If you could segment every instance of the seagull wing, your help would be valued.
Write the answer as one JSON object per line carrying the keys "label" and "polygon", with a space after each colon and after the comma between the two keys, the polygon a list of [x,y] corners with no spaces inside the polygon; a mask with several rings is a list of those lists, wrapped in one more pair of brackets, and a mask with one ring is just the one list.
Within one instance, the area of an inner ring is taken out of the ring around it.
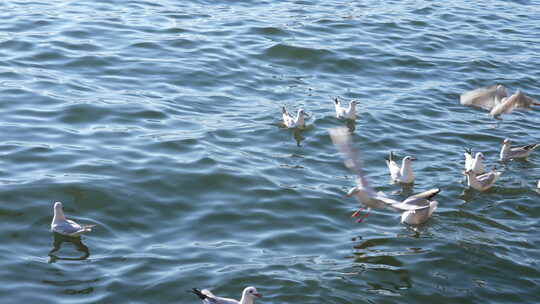
{"label": "seagull wing", "polygon": [[334,128],[329,131],[332,140],[342,154],[344,161],[345,166],[355,174],[357,175],[357,181],[358,185],[364,189],[368,190],[373,191],[369,186],[359,162],[359,154],[357,150],[352,146],[352,141],[347,129],[345,128]]}
{"label": "seagull wing", "polygon": [[56,232],[64,235],[73,236],[77,236],[81,234],[86,232],[90,232],[95,225],[81,225],[72,220],[66,219],[65,221],[61,221],[53,223],[52,228],[53,232]]}
{"label": "seagull wing", "polygon": [[493,171],[486,173],[479,176],[477,176],[477,179],[480,184],[484,187],[486,187],[490,186],[495,183],[495,182],[499,177],[501,174],[501,172]]}
{"label": "seagull wing", "polygon": [[401,174],[400,172],[400,168],[394,160],[386,160],[387,165],[392,179],[395,180],[399,179]]}
{"label": "seagull wing", "polygon": [[470,152],[468,151],[467,150],[464,154],[465,158],[465,170],[469,170],[473,168],[473,162],[474,160]]}
{"label": "seagull wing", "polygon": [[284,106],[282,112],[282,117],[284,125],[288,127],[290,127],[295,124],[294,119],[286,110]]}
{"label": "seagull wing", "polygon": [[407,204],[411,203],[408,201],[415,201],[419,199],[425,199],[429,200],[439,193],[441,190],[438,188],[434,188],[429,190],[410,196],[403,202]]}

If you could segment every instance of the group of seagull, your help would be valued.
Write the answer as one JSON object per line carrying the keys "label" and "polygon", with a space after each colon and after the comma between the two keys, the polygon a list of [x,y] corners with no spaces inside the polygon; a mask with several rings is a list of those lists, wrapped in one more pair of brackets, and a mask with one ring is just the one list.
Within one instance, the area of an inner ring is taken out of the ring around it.
{"label": "group of seagull", "polygon": [[[401,202],[387,196],[382,192],[376,192],[369,184],[363,172],[360,162],[359,152],[353,146],[350,134],[345,128],[334,128],[329,131],[332,140],[343,156],[345,166],[356,175],[356,186],[348,191],[347,196],[354,196],[362,206],[353,213],[353,217],[359,216],[362,210],[367,209],[366,214],[357,222],[362,222],[369,214],[371,208],[385,208],[401,212],[401,223],[413,225],[418,225],[427,221],[438,206],[438,202],[432,199],[441,191],[438,187],[410,196]],[[462,94],[459,101],[464,105],[478,107],[488,110],[493,117],[498,117],[502,114],[511,113],[515,108],[529,109],[534,105],[540,105],[537,101],[527,96],[520,91],[508,97],[505,87],[500,84],[478,89]],[[473,156],[471,149],[465,149],[465,168],[464,173],[467,178],[467,186],[480,191],[485,191],[492,187],[501,174],[494,168],[487,173],[483,162],[485,158],[483,152],[478,152]],[[82,225],[65,217],[62,202],[55,202],[53,207],[54,213],[51,225],[51,231],[65,236],[78,238],[83,233],[90,232],[95,225]],[[216,296],[207,289],[200,290],[193,288],[190,292],[199,297],[203,304],[254,304],[257,297],[261,297],[256,288],[251,286],[244,289],[240,301]],[[386,161],[392,181],[401,184],[412,184],[415,180],[412,163],[416,158],[409,156],[403,157],[401,167],[395,161],[391,151]],[[540,144],[533,144],[512,148],[510,139],[504,139],[498,160],[503,161],[520,158],[527,158],[532,151],[537,148]],[[348,107],[343,107],[339,98],[334,98],[335,111],[338,119],[354,121],[357,115],[356,108],[358,102],[354,100],[350,101]],[[288,128],[305,128],[305,109],[299,109],[295,118],[289,114],[284,106],[282,112],[283,125]],[[540,190],[540,179],[537,186]]]}
{"label": "group of seagull", "polygon": [[[354,196],[363,207],[353,213],[353,217],[359,216],[362,210],[368,209],[364,216],[357,221],[362,222],[369,214],[371,208],[387,208],[402,212],[401,222],[413,225],[420,224],[428,220],[437,207],[438,202],[431,199],[441,191],[437,188],[413,195],[401,202],[390,198],[381,192],[377,192],[370,187],[364,175],[358,160],[359,153],[354,149],[350,135],[343,129],[330,129],[330,135],[334,143],[342,153],[347,167],[357,176],[357,186],[353,187],[347,194],[348,198]],[[531,109],[533,105],[540,105],[537,101],[518,90],[514,95],[508,96],[505,86],[499,84],[477,89],[461,94],[460,103],[469,106],[479,107],[490,111],[490,115],[496,118],[505,113],[510,113],[515,109]],[[473,156],[471,149],[465,149],[465,168],[463,172],[467,180],[467,186],[479,191],[485,191],[491,188],[502,174],[495,167],[487,173],[483,162],[485,158],[483,152],[478,152]],[[401,167],[395,162],[393,152],[390,153],[386,161],[392,182],[402,184],[413,184],[415,179],[412,163],[416,158],[412,156],[407,156],[402,159]],[[499,160],[504,161],[521,158],[527,158],[531,152],[537,148],[539,144],[533,144],[512,148],[510,139],[505,139],[502,144]],[[358,103],[355,99],[350,101],[348,107],[343,107],[339,98],[334,98],[336,117],[343,120],[356,120],[356,107]],[[299,109],[296,117],[291,116],[283,106],[283,124],[288,128],[305,128],[305,109]],[[540,180],[537,186],[540,190]]]}

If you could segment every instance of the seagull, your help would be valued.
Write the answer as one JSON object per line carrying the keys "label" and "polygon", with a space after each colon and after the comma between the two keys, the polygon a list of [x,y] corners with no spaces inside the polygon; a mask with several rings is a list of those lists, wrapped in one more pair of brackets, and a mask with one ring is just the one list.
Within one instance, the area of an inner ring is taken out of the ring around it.
{"label": "seagull", "polygon": [[55,202],[54,207],[54,216],[51,225],[51,231],[56,232],[60,234],[73,237],[77,237],[86,232],[90,232],[95,225],[81,225],[72,220],[66,219],[63,210],[63,206],[61,202]]}
{"label": "seagull", "polygon": [[299,109],[296,118],[293,118],[287,111],[285,107],[283,107],[282,110],[282,116],[284,125],[288,128],[303,128],[305,127],[305,123],[304,119],[305,113],[303,109]]}
{"label": "seagull", "polygon": [[500,161],[504,161],[517,158],[527,158],[532,151],[537,148],[540,144],[532,144],[524,146],[513,148],[511,148],[511,140],[507,138],[503,142],[500,153]]}
{"label": "seagull", "polygon": [[335,104],[336,116],[338,119],[342,119],[355,120],[356,118],[356,109],[357,101],[355,100],[350,101],[349,104],[348,108],[341,106],[341,103],[337,97],[334,100]]}
{"label": "seagull", "polygon": [[540,190],[540,181],[539,179],[537,186],[537,188],[539,188]]}
{"label": "seagull", "polygon": [[[436,209],[438,205],[438,201],[430,200],[441,191],[439,190],[441,189],[435,188],[409,197],[403,201],[400,205],[394,206],[398,211],[404,210],[401,216],[401,223],[406,223],[410,225],[418,225],[423,223],[429,219],[432,214]],[[409,210],[401,205],[409,205],[414,206],[425,207],[427,208],[416,210]]]}
{"label": "seagull", "polygon": [[[430,204],[410,203],[418,198],[427,198],[427,201],[441,190],[433,189],[409,198],[402,202],[388,198],[383,192],[377,192],[370,187],[361,167],[359,161],[357,150],[352,147],[352,142],[350,136],[345,128],[336,128],[330,130],[330,135],[334,144],[335,144],[343,155],[345,166],[357,175],[357,186],[351,188],[347,194],[348,197],[355,195],[355,197],[363,207],[354,212],[352,217],[358,216],[363,209],[367,208],[365,215],[356,222],[361,222],[368,217],[371,208],[384,208],[388,207],[403,212],[411,211],[416,212],[429,208]],[[409,199],[410,201],[406,203]]]}
{"label": "seagull", "polygon": [[393,182],[400,183],[409,184],[414,182],[415,177],[413,173],[412,165],[412,161],[417,159],[411,156],[406,156],[402,161],[402,165],[401,169],[393,159],[394,154],[390,151],[389,157],[386,161],[388,168],[390,172],[391,178]]}
{"label": "seagull", "polygon": [[461,94],[460,99],[460,103],[464,105],[482,108],[490,112],[490,116],[497,117],[502,114],[510,113],[516,108],[529,110],[534,105],[540,105],[540,103],[534,99],[526,95],[519,90],[509,97],[506,89],[503,85],[497,84],[492,86],[480,88]]}
{"label": "seagull", "polygon": [[477,175],[473,170],[468,170],[464,172],[467,177],[468,186],[480,191],[485,191],[491,188],[496,181],[502,173],[497,171],[495,167],[489,172],[481,175]]}
{"label": "seagull", "polygon": [[255,297],[262,297],[262,295],[258,293],[255,287],[246,287],[242,293],[242,297],[240,301],[232,299],[219,297],[215,296],[212,292],[206,289],[200,290],[193,288],[191,292],[196,295],[201,299],[203,304],[254,304],[255,300]]}
{"label": "seagull", "polygon": [[472,152],[470,148],[469,149],[465,149],[465,154],[464,152],[465,160],[465,171],[469,170],[473,170],[476,174],[483,174],[485,171],[485,167],[483,163],[484,157],[483,153],[479,152],[476,153],[474,159],[472,156]]}

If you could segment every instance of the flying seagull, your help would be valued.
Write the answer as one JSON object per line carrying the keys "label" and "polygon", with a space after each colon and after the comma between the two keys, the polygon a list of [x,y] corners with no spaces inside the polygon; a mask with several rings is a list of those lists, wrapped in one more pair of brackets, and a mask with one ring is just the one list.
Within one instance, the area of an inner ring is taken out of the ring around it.
{"label": "flying seagull", "polygon": [[463,93],[460,97],[460,103],[466,106],[478,107],[483,109],[489,111],[491,116],[496,117],[502,114],[510,113],[515,109],[531,109],[533,105],[540,105],[538,101],[526,95],[519,90],[515,91],[517,92],[510,96],[509,97],[506,89],[503,85],[497,84],[492,86],[479,88],[474,90]]}
{"label": "flying seagull", "polygon": [[190,291],[201,299],[203,304],[255,304],[255,297],[262,297],[262,295],[258,293],[255,287],[246,287],[243,291],[240,301],[234,299],[218,297],[213,294],[212,292],[207,289],[199,290],[196,288],[194,288]]}

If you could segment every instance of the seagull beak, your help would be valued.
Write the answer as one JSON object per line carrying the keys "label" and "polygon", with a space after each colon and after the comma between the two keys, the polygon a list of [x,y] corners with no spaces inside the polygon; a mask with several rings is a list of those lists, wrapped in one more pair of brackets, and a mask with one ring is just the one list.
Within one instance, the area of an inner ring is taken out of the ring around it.
{"label": "seagull beak", "polygon": [[358,209],[358,210],[354,212],[351,216],[351,217],[355,217],[359,216],[361,211],[362,211],[362,209]]}
{"label": "seagull beak", "polygon": [[415,161],[418,159],[415,157],[411,157],[411,161]]}
{"label": "seagull beak", "polygon": [[253,294],[253,295],[260,298],[262,297],[262,294],[256,293]]}

